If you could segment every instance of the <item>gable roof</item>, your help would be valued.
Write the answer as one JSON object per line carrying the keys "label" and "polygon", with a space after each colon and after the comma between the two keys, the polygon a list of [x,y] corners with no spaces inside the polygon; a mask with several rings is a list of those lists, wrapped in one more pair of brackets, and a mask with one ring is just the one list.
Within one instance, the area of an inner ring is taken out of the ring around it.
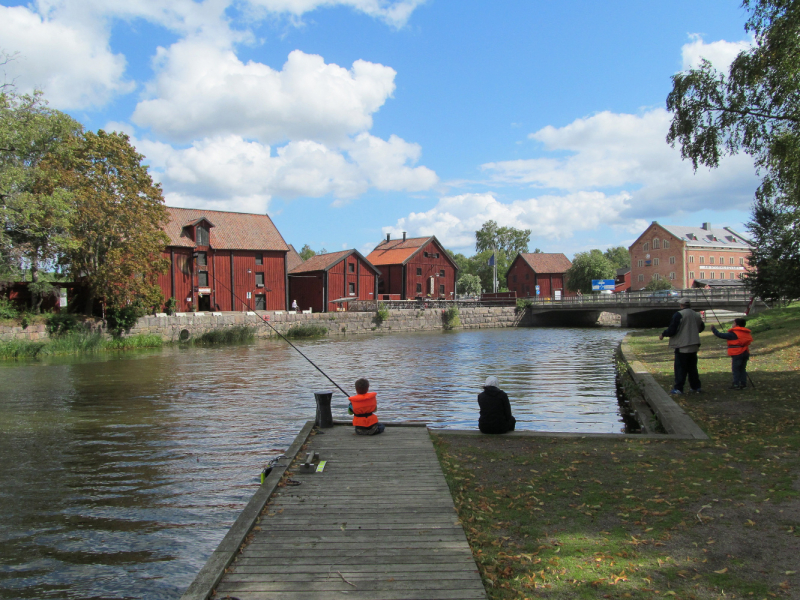
{"label": "gable roof", "polygon": [[458,267],[445,249],[435,236],[412,238],[393,240],[383,240],[367,257],[368,261],[377,266],[405,264],[426,246],[428,243],[433,242],[437,245],[444,257],[445,256],[457,271]]}
{"label": "gable roof", "polygon": [[287,271],[290,271],[298,266],[303,263],[303,259],[301,257],[296,251],[292,244],[288,244],[289,250],[287,256]]}
{"label": "gable roof", "polygon": [[[676,225],[664,225],[655,221],[650,225],[656,225],[676,237],[688,247],[702,247],[725,248],[744,250],[751,250],[753,246],[750,240],[742,234],[729,227],[712,228],[708,222],[699,227]],[[648,227],[631,247],[642,240],[649,228]]]}
{"label": "gable roof", "polygon": [[571,261],[562,253],[521,253],[517,255],[536,273],[563,273],[571,267]]}
{"label": "gable roof", "polygon": [[204,219],[213,225],[210,229],[210,246],[217,249],[238,250],[288,251],[289,248],[268,215],[251,214],[220,211],[166,207],[170,219],[164,229],[169,239],[169,246],[188,247],[195,247],[195,243],[185,232],[184,227],[194,225]]}
{"label": "gable roof", "polygon": [[355,255],[365,262],[368,267],[377,275],[380,275],[380,271],[367,259],[355,249],[350,249],[337,252],[316,255],[303,262],[290,270],[289,275],[293,275],[315,271],[327,271],[350,255]]}

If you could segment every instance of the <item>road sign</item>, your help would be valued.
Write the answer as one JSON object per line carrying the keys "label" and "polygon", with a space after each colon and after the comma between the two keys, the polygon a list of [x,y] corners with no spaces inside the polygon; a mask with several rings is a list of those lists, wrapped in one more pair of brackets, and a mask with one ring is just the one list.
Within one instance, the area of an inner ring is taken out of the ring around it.
{"label": "road sign", "polygon": [[592,290],[595,291],[611,290],[612,292],[615,288],[615,280],[611,279],[604,279],[602,280],[592,280]]}
{"label": "road sign", "polygon": [[539,285],[535,285],[535,291],[537,296],[540,295],[540,287]]}

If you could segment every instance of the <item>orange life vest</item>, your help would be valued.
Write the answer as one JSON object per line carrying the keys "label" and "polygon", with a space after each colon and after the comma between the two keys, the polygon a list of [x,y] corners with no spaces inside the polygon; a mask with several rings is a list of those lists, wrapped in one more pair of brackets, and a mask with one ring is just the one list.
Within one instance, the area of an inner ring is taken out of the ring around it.
{"label": "orange life vest", "polygon": [[365,394],[358,394],[349,398],[352,405],[354,416],[352,425],[362,427],[369,427],[378,422],[378,417],[373,413],[377,408],[376,392],[369,392]]}
{"label": "orange life vest", "polygon": [[747,351],[749,346],[753,340],[750,330],[742,327],[734,326],[727,331],[734,332],[737,336],[737,340],[728,340],[728,356],[734,356],[739,355]]}

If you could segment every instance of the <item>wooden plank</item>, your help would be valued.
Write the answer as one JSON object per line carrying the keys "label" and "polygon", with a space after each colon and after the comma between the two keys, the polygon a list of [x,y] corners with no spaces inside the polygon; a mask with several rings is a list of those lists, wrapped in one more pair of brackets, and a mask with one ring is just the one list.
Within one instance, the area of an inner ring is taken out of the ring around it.
{"label": "wooden plank", "polygon": [[388,428],[384,435],[369,437],[355,436],[351,427],[336,426],[310,435],[302,456],[315,451],[327,463],[322,473],[300,468],[297,461],[288,468],[287,475],[301,484],[278,488],[241,551],[216,588],[217,597],[235,596],[241,600],[295,599],[316,600],[364,598],[394,600],[486,600],[485,591],[426,428],[418,427]]}

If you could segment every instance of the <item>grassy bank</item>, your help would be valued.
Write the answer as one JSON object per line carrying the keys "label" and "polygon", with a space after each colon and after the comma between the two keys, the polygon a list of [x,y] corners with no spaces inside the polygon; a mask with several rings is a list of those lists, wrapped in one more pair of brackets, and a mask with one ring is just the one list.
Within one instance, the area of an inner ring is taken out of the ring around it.
{"label": "grassy bank", "polygon": [[[749,371],[758,387],[740,391],[730,390],[730,364],[723,341],[703,333],[700,366],[704,394],[676,398],[711,438],[708,442],[637,439],[591,439],[434,436],[435,444],[490,598],[666,598],[697,600],[743,598],[800,598],[800,359],[800,304],[764,314],[750,321],[755,339]],[[659,329],[630,334],[631,346],[665,389],[671,388],[672,356],[665,342],[658,342]]]}
{"label": "grassy bank", "polygon": [[159,335],[140,335],[123,338],[108,338],[100,334],[78,333],[77,332],[41,341],[33,341],[21,340],[5,342],[0,342],[0,359],[38,358],[48,356],[89,353],[147,348],[160,348],[164,343]]}

